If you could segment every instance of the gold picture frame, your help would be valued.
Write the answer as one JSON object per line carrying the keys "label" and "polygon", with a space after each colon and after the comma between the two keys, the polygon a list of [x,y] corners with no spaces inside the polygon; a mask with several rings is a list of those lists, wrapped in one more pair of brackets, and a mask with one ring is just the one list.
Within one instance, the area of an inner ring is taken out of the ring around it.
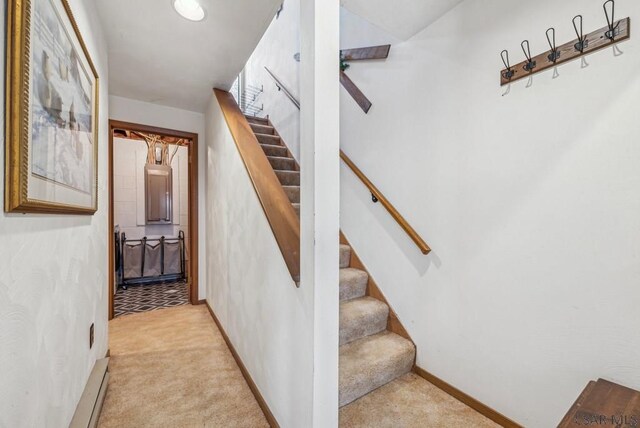
{"label": "gold picture frame", "polygon": [[7,6],[5,132],[5,212],[72,214],[93,215],[97,210],[99,77],[79,30],[67,0],[9,0]]}

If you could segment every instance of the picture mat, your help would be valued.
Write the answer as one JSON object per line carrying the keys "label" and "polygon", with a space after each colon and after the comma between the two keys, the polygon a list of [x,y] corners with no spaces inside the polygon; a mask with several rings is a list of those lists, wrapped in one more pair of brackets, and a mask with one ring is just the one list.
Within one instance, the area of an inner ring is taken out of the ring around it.
{"label": "picture mat", "polygon": [[[61,2],[48,0],[34,0],[32,6],[30,59],[31,63],[29,77],[30,89],[28,178],[28,199],[81,207],[96,207],[95,137],[96,115],[96,80],[69,18]],[[52,17],[56,20],[63,38],[53,43],[45,38],[52,34],[44,24],[47,18],[50,27]],[[44,68],[49,70],[49,80],[57,93],[53,97],[48,93],[43,94]],[[58,95],[61,101],[47,112],[41,101],[44,99],[48,101]],[[74,79],[71,64],[73,60],[65,56],[64,52],[73,52],[78,66],[75,75],[78,79]],[[45,68],[43,50],[47,53],[49,65]],[[66,64],[67,81],[61,77]],[[53,121],[51,111],[60,112]],[[69,129],[69,122],[75,122],[74,130]],[[66,128],[56,127],[56,121]],[[73,102],[73,113],[70,107]]]}

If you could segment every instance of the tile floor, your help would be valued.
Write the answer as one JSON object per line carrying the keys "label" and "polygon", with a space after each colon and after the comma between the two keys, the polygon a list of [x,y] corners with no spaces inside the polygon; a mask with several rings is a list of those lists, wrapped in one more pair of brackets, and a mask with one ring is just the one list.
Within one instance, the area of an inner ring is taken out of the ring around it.
{"label": "tile floor", "polygon": [[176,282],[163,284],[143,285],[129,286],[126,291],[119,287],[114,300],[114,307],[115,317],[135,313],[145,312],[163,308],[168,308],[189,304],[189,288],[187,282]]}

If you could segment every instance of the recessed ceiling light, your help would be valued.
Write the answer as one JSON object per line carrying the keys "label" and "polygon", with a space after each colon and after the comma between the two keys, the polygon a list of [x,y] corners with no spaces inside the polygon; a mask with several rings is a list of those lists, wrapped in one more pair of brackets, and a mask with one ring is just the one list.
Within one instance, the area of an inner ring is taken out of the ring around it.
{"label": "recessed ceiling light", "polygon": [[197,0],[172,0],[173,6],[176,11],[183,17],[191,21],[201,21],[207,16],[204,9]]}

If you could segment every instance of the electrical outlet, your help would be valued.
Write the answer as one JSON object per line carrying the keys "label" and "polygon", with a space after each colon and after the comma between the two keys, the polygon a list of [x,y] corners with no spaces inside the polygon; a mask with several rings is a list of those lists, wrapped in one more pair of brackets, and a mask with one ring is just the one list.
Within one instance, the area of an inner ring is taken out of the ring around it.
{"label": "electrical outlet", "polygon": [[89,336],[89,343],[90,349],[92,348],[94,341],[94,324],[92,323],[90,327]]}

